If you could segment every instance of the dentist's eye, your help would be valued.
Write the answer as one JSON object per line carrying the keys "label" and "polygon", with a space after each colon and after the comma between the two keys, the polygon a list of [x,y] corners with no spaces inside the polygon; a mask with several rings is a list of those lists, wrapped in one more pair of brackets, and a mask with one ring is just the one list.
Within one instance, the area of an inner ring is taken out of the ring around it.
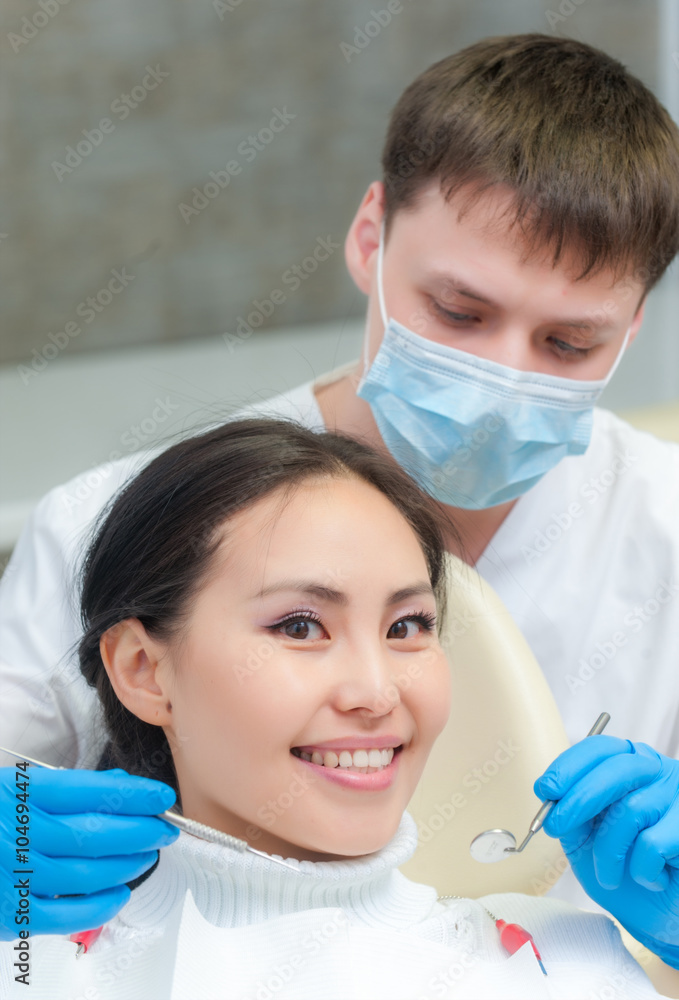
{"label": "dentist's eye", "polygon": [[[387,638],[405,639],[414,637],[424,631],[425,633],[433,631],[436,625],[436,618],[435,614],[423,612],[403,618],[392,624],[387,634]],[[420,625],[419,629],[414,628],[415,625]],[[409,632],[409,627],[413,628]]]}
{"label": "dentist's eye", "polygon": [[312,639],[321,639],[327,636],[320,620],[313,612],[305,612],[292,615],[270,627],[271,631],[282,632],[286,637],[299,640]]}
{"label": "dentist's eye", "polygon": [[448,321],[453,323],[464,324],[474,323],[479,321],[479,317],[473,314],[457,313],[446,309],[433,299],[432,304],[436,312],[443,318]]}
{"label": "dentist's eye", "polygon": [[591,352],[592,348],[580,348],[556,338],[552,337],[550,341],[552,345],[555,349],[555,353],[560,357],[581,358],[588,356]]}

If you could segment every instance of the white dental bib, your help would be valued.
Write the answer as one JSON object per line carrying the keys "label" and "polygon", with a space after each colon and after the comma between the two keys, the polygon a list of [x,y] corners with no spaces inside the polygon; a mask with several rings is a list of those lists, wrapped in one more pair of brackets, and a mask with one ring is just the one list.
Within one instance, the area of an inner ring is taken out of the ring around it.
{"label": "white dental bib", "polygon": [[580,912],[560,902],[515,895],[486,896],[484,903],[497,915],[531,929],[550,975],[542,976],[529,944],[509,959],[501,946],[495,925],[479,900],[437,901],[436,889],[412,882],[396,869],[414,853],[417,837],[415,822],[406,812],[394,838],[380,851],[360,858],[329,862],[296,862],[299,874],[250,853],[241,854],[182,834],[173,845],[161,851],[160,864],[82,958],[75,960],[75,946],[64,938],[44,936],[31,938],[31,993],[12,981],[13,943],[0,944],[0,996],[9,1000],[30,995],[30,1000],[318,1000],[423,1000],[438,997],[497,1000],[544,998],[580,998],[620,983],[619,997],[631,1000],[657,996],[639,967],[628,958],[613,924],[605,917]]}

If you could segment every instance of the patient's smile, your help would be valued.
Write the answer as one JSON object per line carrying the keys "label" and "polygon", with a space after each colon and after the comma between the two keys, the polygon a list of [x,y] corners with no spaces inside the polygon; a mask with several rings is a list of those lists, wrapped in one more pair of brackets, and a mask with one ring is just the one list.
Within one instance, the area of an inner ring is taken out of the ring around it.
{"label": "patient's smile", "polygon": [[[390,788],[397,777],[403,745],[396,748],[364,750],[360,749],[353,753],[348,750],[342,750],[337,753],[331,750],[321,754],[319,750],[311,753],[295,748],[291,750],[292,755],[301,760],[304,766],[312,768],[316,773],[335,785],[339,785],[354,791],[381,791]],[[380,758],[380,763],[375,766],[362,763],[366,758],[369,762],[371,753],[374,761]]]}
{"label": "patient's smile", "polygon": [[403,748],[400,746],[396,748],[382,749],[373,748],[369,750],[359,749],[352,752],[348,750],[327,750],[322,753],[318,750],[311,752],[294,747],[291,752],[302,759],[327,768],[340,768],[363,773],[370,773],[387,767],[391,762],[395,753]]}

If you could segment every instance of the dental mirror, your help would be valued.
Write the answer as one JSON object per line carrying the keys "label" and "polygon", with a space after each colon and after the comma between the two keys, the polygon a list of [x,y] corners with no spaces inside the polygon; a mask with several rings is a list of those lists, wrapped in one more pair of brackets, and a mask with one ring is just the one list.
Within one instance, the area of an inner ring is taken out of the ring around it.
{"label": "dental mirror", "polygon": [[483,863],[492,863],[504,859],[509,851],[513,852],[516,847],[516,840],[513,834],[506,830],[498,828],[486,831],[476,836],[470,844],[470,853],[475,861]]}
{"label": "dental mirror", "polygon": [[[548,815],[556,804],[556,800],[545,800],[530,825],[528,833],[517,849],[516,839],[512,833],[502,828],[491,829],[481,833],[474,838],[470,845],[470,852],[473,859],[478,862],[485,863],[492,863],[500,861],[513,854],[521,853],[535,834],[541,829]],[[601,734],[610,720],[610,714],[602,713],[586,737]]]}

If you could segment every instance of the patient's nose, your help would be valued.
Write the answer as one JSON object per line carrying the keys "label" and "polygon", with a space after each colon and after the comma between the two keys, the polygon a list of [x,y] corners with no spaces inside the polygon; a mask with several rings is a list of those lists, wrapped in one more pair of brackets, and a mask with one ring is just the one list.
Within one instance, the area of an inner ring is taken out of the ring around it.
{"label": "patient's nose", "polygon": [[353,651],[343,657],[342,674],[336,693],[336,704],[341,711],[361,710],[370,714],[381,715],[388,714],[400,703],[401,695],[394,667],[393,653],[376,642]]}

